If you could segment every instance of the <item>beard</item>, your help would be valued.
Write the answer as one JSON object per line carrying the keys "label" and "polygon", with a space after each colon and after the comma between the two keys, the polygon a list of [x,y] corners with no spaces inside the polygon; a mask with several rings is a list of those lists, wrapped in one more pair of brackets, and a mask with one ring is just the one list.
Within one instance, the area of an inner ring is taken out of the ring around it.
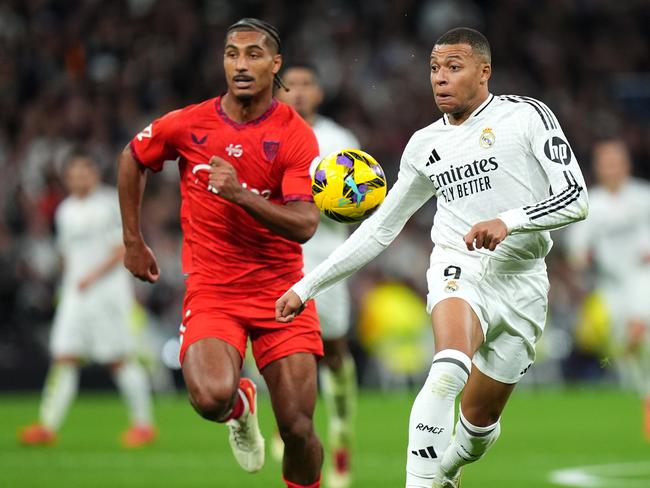
{"label": "beard", "polygon": [[242,93],[235,95],[235,96],[239,102],[243,104],[247,104],[251,102],[253,99],[255,95],[251,93]]}

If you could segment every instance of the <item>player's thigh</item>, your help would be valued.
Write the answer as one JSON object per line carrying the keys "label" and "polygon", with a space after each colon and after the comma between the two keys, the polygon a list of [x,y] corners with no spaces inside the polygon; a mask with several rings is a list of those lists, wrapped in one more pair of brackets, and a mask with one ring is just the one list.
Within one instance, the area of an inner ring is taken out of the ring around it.
{"label": "player's thigh", "polygon": [[483,331],[480,320],[470,302],[462,298],[448,298],[436,304],[432,311],[431,315],[433,326],[436,352],[447,349],[454,349],[462,352],[471,358],[484,340]]}
{"label": "player's thigh", "polygon": [[491,425],[499,419],[512,392],[517,384],[508,384],[500,382],[484,374],[475,365],[472,369],[469,379],[464,389],[461,399],[461,409],[465,418],[474,425],[481,426],[486,426]]}
{"label": "player's thigh", "polygon": [[536,273],[488,276],[485,281],[493,311],[485,341],[474,355],[473,362],[481,372],[496,381],[507,384],[515,384],[527,373],[534,362],[536,354],[535,347],[544,330],[547,314],[547,303],[548,281],[545,271]]}
{"label": "player's thigh", "polygon": [[193,295],[188,301],[187,296],[184,304],[183,321],[181,325],[181,343],[180,358],[183,374],[191,396],[207,395],[219,399],[223,399],[234,393],[237,388],[248,335],[246,330],[239,320],[225,311],[226,305],[223,301],[208,295]]}
{"label": "player's thigh", "polygon": [[291,430],[296,423],[300,423],[299,429],[312,429],[311,425],[317,397],[317,364],[316,357],[310,353],[295,353],[269,363],[261,372],[264,377],[268,387],[274,412],[281,431]]}
{"label": "player's thigh", "polygon": [[427,273],[428,290],[427,309],[431,314],[434,331],[436,351],[452,348],[465,352],[470,357],[482,342],[489,323],[489,315],[482,285],[483,270],[480,259],[469,258],[458,251],[436,248],[432,254],[431,265]]}
{"label": "player's thigh", "polygon": [[191,398],[196,400],[201,398],[218,401],[226,401],[233,396],[238,387],[242,362],[242,357],[236,347],[220,339],[208,337],[192,343],[185,353],[182,369],[183,376]]}

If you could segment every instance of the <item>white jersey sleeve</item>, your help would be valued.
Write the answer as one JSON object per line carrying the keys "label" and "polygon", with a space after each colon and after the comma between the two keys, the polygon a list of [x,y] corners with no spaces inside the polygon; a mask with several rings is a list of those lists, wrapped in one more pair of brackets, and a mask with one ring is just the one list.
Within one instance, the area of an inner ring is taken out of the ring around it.
{"label": "white jersey sleeve", "polygon": [[511,209],[497,215],[507,225],[509,234],[513,234],[557,229],[586,218],[588,211],[588,197],[583,175],[573,152],[555,116],[547,106],[537,100],[527,97],[512,96],[510,101],[527,104],[530,108],[526,136],[530,144],[530,149],[550,184],[550,197],[533,204]]}
{"label": "white jersey sleeve", "polygon": [[427,179],[416,170],[410,161],[410,142],[404,151],[397,180],[377,212],[360,225],[358,229],[324,261],[291,288],[298,295],[303,303],[325,291],[338,282],[354,273],[377,256],[394,240],[411,216],[436,193]]}

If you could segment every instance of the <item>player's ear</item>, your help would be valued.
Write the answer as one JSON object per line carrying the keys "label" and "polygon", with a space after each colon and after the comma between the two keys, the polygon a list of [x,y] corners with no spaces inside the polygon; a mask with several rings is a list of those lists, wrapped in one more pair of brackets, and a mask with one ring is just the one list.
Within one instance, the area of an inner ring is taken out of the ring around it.
{"label": "player's ear", "polygon": [[282,65],[282,60],[283,62],[282,55],[280,54],[274,54],[273,57],[273,65],[272,72],[273,74],[277,74],[279,72]]}
{"label": "player's ear", "polygon": [[317,89],[317,104],[319,105],[323,102],[324,98],[325,97],[323,88],[319,84],[316,85]]}
{"label": "player's ear", "polygon": [[487,83],[491,76],[491,64],[487,63],[482,63],[481,66],[481,71],[480,84],[483,85]]}

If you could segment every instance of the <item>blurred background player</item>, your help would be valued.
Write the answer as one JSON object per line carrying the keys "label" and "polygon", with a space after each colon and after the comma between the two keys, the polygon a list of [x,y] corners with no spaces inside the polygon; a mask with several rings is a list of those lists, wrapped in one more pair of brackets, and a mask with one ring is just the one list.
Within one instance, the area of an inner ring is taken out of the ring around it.
{"label": "blurred background player", "polygon": [[610,326],[610,342],[607,349],[614,357],[618,373],[624,381],[631,384],[643,398],[645,415],[644,424],[645,435],[650,440],[650,203],[650,183],[631,176],[632,165],[628,149],[621,139],[611,139],[598,142],[593,148],[593,169],[598,184],[590,191],[591,210],[589,219],[571,228],[568,234],[568,243],[572,262],[578,271],[591,271],[595,293],[603,299]]}
{"label": "blurred background player", "polygon": [[[327,485],[331,488],[347,487],[350,483],[350,453],[354,414],[356,408],[357,390],[356,367],[348,346],[347,337],[350,326],[350,296],[345,282],[341,282],[318,297],[316,302],[322,333],[325,355],[320,364],[321,389],[328,416],[328,435],[330,446],[332,467],[326,479]],[[293,107],[311,126],[317,138],[321,158],[333,152],[351,148],[360,148],[359,142],[352,132],[329,118],[319,114],[318,109],[324,100],[324,93],[320,84],[316,68],[308,63],[291,64],[284,70],[282,78],[289,91],[279,90],[278,98]],[[320,222],[315,234],[303,247],[304,271],[310,272],[348,237],[347,226],[333,221],[321,215]],[[278,444],[274,442],[274,455],[281,454]],[[315,160],[310,169],[311,174],[319,160]]]}
{"label": "blurred background player", "polygon": [[45,383],[40,409],[39,422],[23,429],[18,437],[23,444],[50,444],[56,441],[57,433],[78,390],[80,363],[85,360],[92,360],[108,368],[128,408],[131,426],[121,437],[124,447],[137,447],[153,442],[156,436],[152,418],[149,381],[142,366],[132,358],[132,344],[129,319],[134,303],[134,292],[130,275],[122,265],[124,250],[121,235],[121,226],[116,189],[101,184],[99,171],[91,157],[84,152],[74,152],[69,158],[65,167],[64,181],[69,195],[57,208],[55,219],[58,246],[63,262],[63,273],[59,302],[53,324],[50,345],[53,361]]}
{"label": "blurred background player", "polygon": [[141,233],[140,209],[147,169],[160,171],[165,161],[177,160],[181,177],[181,224],[184,236],[183,269],[187,276],[181,333],[180,361],[192,406],[206,420],[228,424],[231,449],[240,466],[249,473],[261,470],[265,460],[265,444],[258,425],[256,385],[249,379],[240,376],[248,338],[258,367],[267,384],[280,433],[284,442],[283,477],[288,488],[319,487],[323,448],[312,426],[317,390],[317,361],[324,353],[316,311],[312,305],[301,322],[288,326],[275,322],[273,313],[276,294],[302,274],[303,263],[301,245],[313,235],[320,215],[311,195],[310,163],[318,156],[318,144],[312,131],[293,109],[273,98],[273,87],[281,84],[277,74],[282,64],[281,43],[277,30],[265,21],[245,17],[226,30],[223,64],[228,89],[224,95],[171,112],[158,119],[133,138],[120,157],[118,182],[126,247],[125,266],[141,280],[156,282],[160,276],[157,261]]}

